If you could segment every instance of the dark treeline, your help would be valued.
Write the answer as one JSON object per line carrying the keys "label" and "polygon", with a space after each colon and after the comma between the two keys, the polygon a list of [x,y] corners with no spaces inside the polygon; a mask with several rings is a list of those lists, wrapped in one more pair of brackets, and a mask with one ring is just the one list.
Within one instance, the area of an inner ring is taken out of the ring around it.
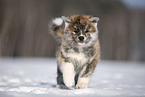
{"label": "dark treeline", "polygon": [[13,57],[54,57],[57,46],[56,42],[53,38],[48,32],[48,24],[51,19],[55,17],[59,17],[63,15],[74,15],[78,14],[82,15],[86,14],[98,16],[100,19],[98,27],[99,27],[99,36],[101,45],[102,59],[123,60],[145,60],[145,51],[144,53],[145,47],[145,10],[129,10],[118,0],[0,0],[0,56]]}

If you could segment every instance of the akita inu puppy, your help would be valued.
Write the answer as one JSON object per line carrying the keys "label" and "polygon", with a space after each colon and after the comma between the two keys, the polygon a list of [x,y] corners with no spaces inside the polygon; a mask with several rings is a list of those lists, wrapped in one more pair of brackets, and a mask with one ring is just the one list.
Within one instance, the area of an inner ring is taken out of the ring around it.
{"label": "akita inu puppy", "polygon": [[[98,33],[97,24],[99,19],[98,17],[88,16],[80,16],[77,15],[73,16],[63,16],[60,18],[55,18],[52,22],[50,26],[53,33],[55,37],[57,37],[59,41],[59,47],[57,53],[57,86],[58,88],[62,88],[64,86],[68,88],[72,88],[73,85],[75,85],[75,88],[78,89],[87,88],[91,76],[98,62],[100,54],[100,49],[98,37]],[[63,23],[64,20],[65,26],[63,30],[60,26],[63,24]]]}

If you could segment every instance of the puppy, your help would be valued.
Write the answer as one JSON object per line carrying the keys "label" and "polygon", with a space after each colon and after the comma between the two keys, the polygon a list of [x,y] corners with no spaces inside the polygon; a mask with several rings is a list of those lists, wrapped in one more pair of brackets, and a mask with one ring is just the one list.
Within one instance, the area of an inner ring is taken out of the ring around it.
{"label": "puppy", "polygon": [[[75,88],[78,89],[87,88],[91,76],[98,62],[100,54],[100,47],[98,37],[98,33],[97,24],[100,18],[91,16],[84,15],[80,16],[79,15],[75,15],[73,16],[63,16],[60,18],[55,18],[52,22],[50,26],[51,32],[53,32],[53,34],[57,39],[59,43],[59,46],[57,52],[57,86],[58,88],[62,88],[64,86],[68,88],[72,88],[73,85],[75,85]],[[60,26],[64,23],[63,22],[65,23],[65,27],[63,28]]]}

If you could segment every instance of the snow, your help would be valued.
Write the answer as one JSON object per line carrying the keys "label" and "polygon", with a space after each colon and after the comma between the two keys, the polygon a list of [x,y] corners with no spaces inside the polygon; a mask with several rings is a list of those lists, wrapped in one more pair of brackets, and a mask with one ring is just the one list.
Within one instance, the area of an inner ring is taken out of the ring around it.
{"label": "snow", "polygon": [[0,97],[53,97],[65,97],[63,96],[72,97],[79,97],[83,96],[90,97],[145,97],[145,63],[133,62],[110,61],[105,61],[103,60],[98,64],[96,69],[92,77],[88,88],[84,89],[74,89],[70,90],[66,89],[59,89],[55,88],[56,84],[56,60],[53,58],[0,58]]}

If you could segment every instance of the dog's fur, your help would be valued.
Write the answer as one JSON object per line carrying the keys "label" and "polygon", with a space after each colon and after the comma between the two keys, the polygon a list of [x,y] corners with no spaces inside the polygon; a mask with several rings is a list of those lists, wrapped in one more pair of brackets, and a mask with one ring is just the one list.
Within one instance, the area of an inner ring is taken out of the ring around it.
{"label": "dog's fur", "polygon": [[[62,16],[61,18],[57,18],[53,20],[50,26],[53,33],[55,37],[57,37],[59,41],[59,46],[57,54],[57,87],[61,88],[63,86],[70,88],[75,84],[75,87],[76,89],[87,88],[91,76],[98,62],[100,54],[100,49],[98,37],[98,32],[97,25],[99,18],[91,16],[80,16],[77,15],[73,16]],[[62,25],[62,24],[64,20],[65,26],[63,30],[60,26]]]}

